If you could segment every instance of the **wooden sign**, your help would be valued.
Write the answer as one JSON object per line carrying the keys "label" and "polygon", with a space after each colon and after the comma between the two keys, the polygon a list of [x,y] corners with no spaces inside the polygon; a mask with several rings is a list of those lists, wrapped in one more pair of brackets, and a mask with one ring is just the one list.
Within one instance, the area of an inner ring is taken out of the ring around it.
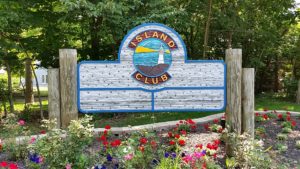
{"label": "wooden sign", "polygon": [[217,111],[224,110],[226,103],[226,67],[223,61],[219,60],[188,60],[187,55],[186,48],[179,34],[172,29],[164,25],[156,23],[148,23],[136,27],[129,32],[122,41],[119,51],[118,60],[114,61],[84,61],[78,64],[78,105],[79,111],[83,113],[108,112],[144,112],[189,111]]}

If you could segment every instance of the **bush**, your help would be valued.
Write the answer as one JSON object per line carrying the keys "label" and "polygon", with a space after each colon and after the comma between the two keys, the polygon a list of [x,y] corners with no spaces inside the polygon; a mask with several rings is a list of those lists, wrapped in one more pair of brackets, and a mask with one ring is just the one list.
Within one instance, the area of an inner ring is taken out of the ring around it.
{"label": "bush", "polygon": [[294,91],[297,91],[297,86],[298,88],[297,84],[298,84],[296,79],[290,78],[291,77],[287,77],[283,79],[283,86],[284,92],[285,92],[288,99],[294,100],[296,97],[296,92]]}
{"label": "bush", "polygon": [[228,168],[237,168],[235,167],[244,168],[272,168],[271,166],[273,161],[272,160],[269,156],[263,149],[263,141],[259,141],[254,139],[251,139],[247,134],[239,135],[239,136],[234,133],[229,133],[227,137],[228,139],[229,137],[231,141],[233,141],[235,145],[234,150],[234,158],[229,159],[225,160],[227,161]]}
{"label": "bush", "polygon": [[282,133],[287,133],[285,134],[290,133],[292,132],[292,129],[288,127],[284,127],[283,129],[282,127]]}
{"label": "bush", "polygon": [[296,148],[300,149],[300,140],[299,140],[297,141],[296,142]]}
{"label": "bush", "polygon": [[287,151],[288,147],[286,144],[282,144],[278,143],[279,144],[276,144],[275,148],[276,146],[276,148],[280,153],[285,152]]}
{"label": "bush", "polygon": [[278,133],[276,138],[279,140],[284,140],[282,141],[287,140],[288,136],[286,135],[288,134]]}
{"label": "bush", "polygon": [[43,120],[44,125],[49,131],[45,137],[39,138],[35,141],[32,141],[28,147],[29,153],[27,164],[30,168],[34,168],[33,166],[46,164],[50,168],[64,168],[68,164],[72,164],[72,168],[83,168],[89,164],[92,158],[88,158],[84,153],[84,151],[88,145],[92,142],[93,134],[93,127],[88,123],[93,119],[89,116],[85,116],[85,117],[79,120],[73,120],[70,124],[66,131],[53,128],[57,125],[55,121]]}

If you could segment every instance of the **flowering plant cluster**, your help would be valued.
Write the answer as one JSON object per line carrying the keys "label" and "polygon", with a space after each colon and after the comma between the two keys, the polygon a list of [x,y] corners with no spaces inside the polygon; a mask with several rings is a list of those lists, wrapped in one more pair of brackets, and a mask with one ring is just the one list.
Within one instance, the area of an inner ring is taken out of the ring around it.
{"label": "flowering plant cluster", "polygon": [[263,114],[255,113],[255,121],[258,122],[266,121],[270,119],[269,114]]}
{"label": "flowering plant cluster", "polygon": [[196,131],[197,127],[195,122],[191,119],[186,119],[188,120],[180,120],[179,123],[176,124],[176,128],[175,128],[176,130],[181,131],[183,130],[189,132],[191,131],[192,132]]}
{"label": "flowering plant cluster", "polygon": [[68,165],[70,166],[74,166],[74,168],[83,168],[87,165],[89,160],[86,154],[84,154],[84,150],[92,143],[93,133],[93,127],[90,123],[92,119],[89,115],[79,120],[75,120],[71,121],[69,126],[68,126],[67,130],[63,130],[55,128],[56,124],[56,120],[43,120],[44,125],[42,125],[48,129],[47,135],[39,138],[31,138],[27,147],[29,153],[27,159],[27,166],[31,168],[40,168],[45,164],[51,168],[64,168]]}
{"label": "flowering plant cluster", "polygon": [[5,162],[7,161],[3,161],[1,162],[0,163],[0,169],[18,169],[18,168],[17,164],[13,163]]}
{"label": "flowering plant cluster", "polygon": [[[224,129],[220,124],[220,123],[219,119],[215,119],[214,118],[213,123],[209,123],[203,124],[203,128],[204,127],[206,131],[210,131],[220,133],[222,133]],[[225,116],[221,117],[224,118],[225,118]]]}

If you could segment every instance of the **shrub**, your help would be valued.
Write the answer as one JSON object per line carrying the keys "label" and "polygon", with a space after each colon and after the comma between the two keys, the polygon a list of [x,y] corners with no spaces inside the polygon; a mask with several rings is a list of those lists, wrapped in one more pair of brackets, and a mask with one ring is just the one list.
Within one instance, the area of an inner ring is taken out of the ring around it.
{"label": "shrub", "polygon": [[234,133],[228,133],[227,136],[235,145],[234,150],[234,158],[230,159],[227,160],[227,164],[233,168],[237,167],[242,168],[273,168],[271,167],[272,163],[272,159],[269,156],[263,149],[263,141],[259,141],[254,139],[251,139],[247,134],[239,135],[239,136]]}
{"label": "shrub", "polygon": [[278,143],[279,144],[276,144],[275,148],[276,146],[276,148],[280,153],[285,152],[287,151],[288,147],[286,144],[282,144]]}
{"label": "shrub", "polygon": [[89,159],[84,153],[84,151],[89,144],[91,143],[93,135],[93,127],[88,123],[93,119],[89,116],[85,116],[85,117],[79,120],[72,120],[67,130],[66,131],[53,128],[57,125],[55,121],[44,120],[43,122],[45,127],[47,127],[49,131],[45,137],[39,138],[31,143],[28,147],[29,152],[29,156],[27,161],[27,165],[31,167],[34,163],[42,166],[44,162],[50,168],[64,168],[68,164],[72,164],[72,167],[77,168],[83,168],[89,165]]}
{"label": "shrub", "polygon": [[281,127],[284,128],[288,128],[292,129],[296,126],[296,122],[294,121],[284,121],[283,123],[282,121]]}
{"label": "shrub", "polygon": [[[18,120],[16,116],[13,114],[8,114],[7,118],[3,120],[3,133],[5,140],[4,139],[5,144],[3,145],[2,146],[3,151],[7,153],[8,153],[10,161],[11,160],[17,160],[25,158],[25,157],[27,153],[26,148],[26,143],[29,141],[25,139],[26,137],[22,140],[18,141],[15,137],[17,136],[27,136],[29,133],[29,131],[24,120]],[[25,146],[19,143],[23,143],[24,141]]]}
{"label": "shrub", "polygon": [[282,141],[287,140],[288,136],[286,135],[288,134],[278,133],[276,138],[279,140],[284,140]]}
{"label": "shrub", "polygon": [[299,140],[297,141],[296,142],[296,148],[300,149],[300,140]]}
{"label": "shrub", "polygon": [[292,129],[288,127],[284,127],[283,129],[282,127],[282,133],[291,133],[292,131]]}

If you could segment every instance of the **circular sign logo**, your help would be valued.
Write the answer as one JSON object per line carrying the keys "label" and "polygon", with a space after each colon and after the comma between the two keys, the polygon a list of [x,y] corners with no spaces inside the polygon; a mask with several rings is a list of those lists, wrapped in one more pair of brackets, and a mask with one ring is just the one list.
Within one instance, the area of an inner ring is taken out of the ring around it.
{"label": "circular sign logo", "polygon": [[157,77],[162,75],[167,72],[168,68],[170,67],[172,62],[172,58],[170,50],[167,44],[164,42],[156,38],[149,38],[139,43],[135,49],[135,51],[133,57],[133,62],[136,69],[143,75],[147,77]]}

